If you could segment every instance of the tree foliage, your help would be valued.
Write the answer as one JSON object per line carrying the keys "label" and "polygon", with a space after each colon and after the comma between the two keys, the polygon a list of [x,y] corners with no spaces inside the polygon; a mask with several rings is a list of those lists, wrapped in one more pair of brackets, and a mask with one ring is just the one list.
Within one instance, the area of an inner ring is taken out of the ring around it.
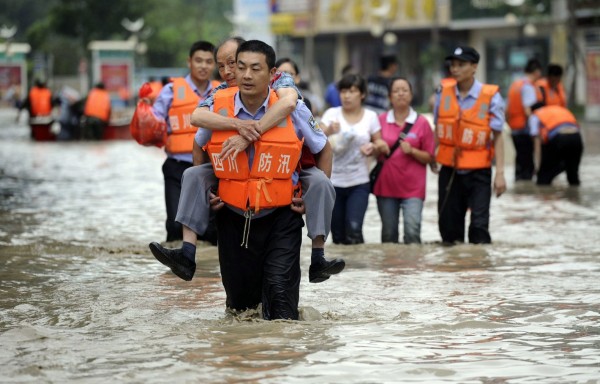
{"label": "tree foliage", "polygon": [[0,25],[17,26],[18,30],[13,41],[30,43],[33,53],[42,53],[54,57],[55,74],[75,74],[80,59],[89,55],[87,47],[91,40],[124,40],[130,37],[130,33],[122,26],[123,18],[133,21],[143,17],[145,24],[142,35],[147,35],[146,44],[145,65],[156,67],[173,67],[185,65],[190,45],[197,40],[207,40],[216,43],[229,35],[232,27],[223,14],[232,9],[232,0],[213,1],[209,0],[107,0],[0,0]]}

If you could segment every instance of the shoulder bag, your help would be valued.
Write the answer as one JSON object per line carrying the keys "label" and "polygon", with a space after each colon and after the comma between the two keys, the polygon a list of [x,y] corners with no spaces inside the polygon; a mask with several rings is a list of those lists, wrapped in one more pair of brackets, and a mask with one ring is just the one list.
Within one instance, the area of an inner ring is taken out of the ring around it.
{"label": "shoulder bag", "polygon": [[390,157],[404,139],[414,124],[410,123],[406,123],[404,128],[400,134],[398,138],[394,144],[390,149],[389,154],[385,156],[385,159],[378,161],[374,168],[371,171],[369,175],[371,193],[373,193],[376,181],[383,167],[385,160]]}

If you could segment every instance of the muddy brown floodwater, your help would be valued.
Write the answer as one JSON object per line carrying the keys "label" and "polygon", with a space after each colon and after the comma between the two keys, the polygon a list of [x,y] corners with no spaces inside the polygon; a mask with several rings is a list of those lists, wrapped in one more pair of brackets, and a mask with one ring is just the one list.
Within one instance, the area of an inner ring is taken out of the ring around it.
{"label": "muddy brown floodwater", "polygon": [[508,193],[492,200],[491,225],[493,245],[443,247],[438,244],[436,175],[429,174],[421,246],[379,244],[380,221],[372,199],[364,225],[367,244],[356,246],[326,245],[328,257],[344,257],[347,270],[320,285],[307,282],[311,242],[303,242],[302,260],[301,308],[307,320],[267,322],[250,317],[233,319],[225,314],[216,247],[199,243],[197,256],[198,270],[191,283],[178,279],[152,257],[146,244],[164,239],[164,208],[161,167],[165,155],[158,149],[140,147],[134,141],[32,143],[26,126],[13,124],[14,110],[0,113],[0,383],[103,383],[107,381],[139,383],[229,383],[240,382],[273,383],[600,383],[600,154],[600,125],[586,124],[586,151],[581,168],[582,187],[568,188],[563,174],[550,189],[512,183],[512,166],[507,166]]}

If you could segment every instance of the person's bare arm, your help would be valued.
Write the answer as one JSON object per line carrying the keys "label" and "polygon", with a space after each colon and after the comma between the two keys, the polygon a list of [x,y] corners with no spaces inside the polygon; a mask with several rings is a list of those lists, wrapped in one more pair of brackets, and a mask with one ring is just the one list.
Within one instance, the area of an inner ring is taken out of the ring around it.
{"label": "person's bare arm", "polygon": [[208,154],[199,146],[195,140],[193,142],[192,156],[193,154],[193,166],[203,164],[209,162]]}
{"label": "person's bare arm", "polygon": [[390,153],[390,149],[386,142],[382,139],[381,131],[379,131],[371,135],[371,142],[373,143],[375,152],[373,154],[377,157],[382,154],[387,155]]}
{"label": "person's bare arm", "polygon": [[412,147],[408,141],[402,141],[400,145],[400,149],[406,154],[415,158],[416,160],[425,165],[430,163],[435,159],[426,151],[422,150]]}
{"label": "person's bare arm", "polygon": [[495,153],[496,172],[494,180],[494,190],[497,197],[501,196],[506,190],[506,183],[504,173],[504,140],[501,131],[494,131],[494,139],[493,137]]}
{"label": "person's bare arm", "polygon": [[251,120],[243,120],[235,118],[223,116],[217,113],[211,112],[208,107],[197,107],[191,115],[191,123],[193,126],[200,127],[212,130],[236,130],[242,136],[251,142],[260,139],[260,126],[259,121]]}
{"label": "person's bare arm", "polygon": [[295,110],[298,98],[298,94],[294,88],[287,87],[277,89],[276,92],[279,99],[274,105],[267,110],[264,116],[259,120],[260,124],[261,134],[276,126]]}
{"label": "person's bare arm", "polygon": [[326,141],[325,145],[319,153],[314,154],[317,168],[324,172],[329,179],[331,176],[332,165],[333,151],[329,142],[330,141]]}
{"label": "person's bare arm", "polygon": [[[240,127],[239,136],[233,136],[224,143],[220,156],[223,160],[230,156],[234,158],[242,151],[246,149],[248,145],[270,129],[276,126],[294,111],[296,107],[298,95],[294,88],[285,87],[287,88],[281,88],[276,91],[279,99],[276,103],[272,105],[258,121],[252,120],[245,120],[250,123],[249,127],[256,128],[256,131],[246,132],[243,125]],[[258,132],[259,136],[253,139],[254,132]],[[238,119],[233,120],[244,121]]]}

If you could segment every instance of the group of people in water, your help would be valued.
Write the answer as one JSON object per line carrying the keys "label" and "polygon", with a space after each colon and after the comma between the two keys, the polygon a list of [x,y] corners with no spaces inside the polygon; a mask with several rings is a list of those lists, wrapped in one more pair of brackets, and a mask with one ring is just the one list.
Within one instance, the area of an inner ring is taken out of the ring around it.
{"label": "group of people in water", "polygon": [[[106,128],[110,123],[113,112],[113,101],[103,82],[97,82],[85,97],[81,97],[80,93],[71,87],[65,85],[57,92],[53,92],[42,79],[36,79],[25,98],[17,102],[17,111],[16,122],[20,120],[22,110],[27,110],[29,117],[28,121],[31,127],[31,135],[33,139],[42,141],[53,140],[98,140],[103,139]],[[51,128],[54,123],[58,129]],[[54,113],[56,108],[59,113]]]}
{"label": "group of people in water", "polygon": [[[449,75],[442,80],[433,98],[433,130],[427,119],[412,108],[413,86],[407,78],[398,76],[395,56],[382,56],[379,74],[365,78],[347,65],[340,80],[327,90],[328,107],[317,120],[311,111],[310,102],[298,88],[300,68],[289,57],[277,60],[273,48],[264,42],[236,37],[227,39],[216,47],[208,41],[197,41],[191,46],[188,58],[189,74],[163,83],[149,83],[147,95],[139,101],[131,131],[147,133],[136,138],[140,144],[164,147],[167,157],[162,167],[165,194],[167,242],[182,241],[181,247],[169,248],[157,241],[149,244],[152,255],[181,279],[192,280],[196,269],[196,244],[198,239],[217,245],[227,308],[233,312],[262,307],[263,319],[298,319],[302,230],[305,225],[312,244],[309,282],[322,283],[345,269],[345,260],[325,258],[325,244],[330,234],[334,244],[363,244],[363,224],[371,193],[375,195],[382,224],[381,242],[419,244],[428,167],[438,174],[438,225],[443,245],[460,243],[491,244],[489,227],[491,198],[506,192],[504,134],[505,121],[509,123],[516,152],[516,180],[535,180],[539,185],[548,184],[565,169],[569,184],[579,185],[578,169],[583,147],[577,122],[566,106],[559,65],[549,65],[546,78],[542,78],[542,65],[534,58],[526,65],[525,76],[510,87],[506,104],[497,85],[480,83],[475,77],[481,55],[472,47],[460,45],[445,58]],[[53,106],[42,84],[35,84],[28,106],[32,116]],[[101,124],[106,116],[90,113],[102,109],[102,86],[96,86],[97,94],[87,96],[92,105],[84,110],[90,121]],[[211,80],[216,67],[222,82]],[[91,125],[91,137],[99,129]],[[470,210],[468,227],[464,222]]]}

